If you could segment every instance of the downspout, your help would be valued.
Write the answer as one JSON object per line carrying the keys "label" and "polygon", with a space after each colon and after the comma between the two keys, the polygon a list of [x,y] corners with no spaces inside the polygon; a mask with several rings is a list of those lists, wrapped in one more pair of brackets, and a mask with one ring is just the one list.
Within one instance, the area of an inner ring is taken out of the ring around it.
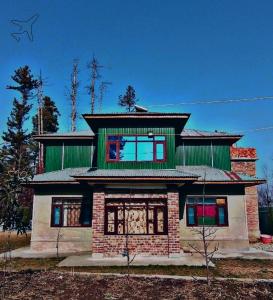
{"label": "downspout", "polygon": [[210,146],[211,150],[211,162],[213,168],[214,166],[214,161],[213,148],[213,144],[211,139],[211,148]]}
{"label": "downspout", "polygon": [[64,168],[64,141],[62,144],[62,171]]}

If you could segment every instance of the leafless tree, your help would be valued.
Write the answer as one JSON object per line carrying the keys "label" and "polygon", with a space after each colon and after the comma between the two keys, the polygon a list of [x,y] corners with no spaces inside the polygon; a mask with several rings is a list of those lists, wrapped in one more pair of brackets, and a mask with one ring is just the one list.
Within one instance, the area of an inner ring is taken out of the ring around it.
{"label": "leafless tree", "polygon": [[103,81],[100,83],[99,90],[99,112],[103,111],[102,110],[103,99],[106,91],[107,91],[107,86],[112,84],[111,82]]}
{"label": "leafless tree", "polygon": [[260,206],[269,208],[273,206],[273,170],[271,170],[268,166],[264,166],[263,169],[263,175],[265,180],[266,178],[266,183],[260,186],[259,187],[258,191],[259,201]]}
{"label": "leafless tree", "polygon": [[98,60],[97,60],[94,55],[92,59],[87,65],[87,67],[89,71],[90,75],[90,82],[87,87],[88,94],[90,95],[91,113],[92,114],[93,114],[95,110],[96,92],[95,94],[96,84],[97,80],[101,78],[101,76],[99,70],[104,67],[103,66],[99,64]]}
{"label": "leafless tree", "polygon": [[217,230],[215,227],[205,226],[205,222],[204,213],[205,208],[204,204],[205,200],[206,175],[206,174],[206,171],[204,174],[203,190],[202,194],[203,210],[202,216],[203,218],[202,222],[202,226],[191,229],[193,233],[199,235],[202,246],[203,247],[199,247],[195,245],[190,243],[189,245],[192,249],[198,253],[204,258],[206,267],[206,275],[207,285],[210,285],[210,272],[209,268],[212,261],[214,255],[218,250],[219,246],[218,243],[212,247],[212,251],[211,248],[211,243],[214,242],[215,236]]}
{"label": "leafless tree", "polygon": [[79,83],[78,77],[79,71],[78,64],[79,66],[79,60],[75,59],[74,58],[73,64],[70,82],[70,89],[69,96],[71,103],[71,130],[72,132],[76,131],[77,109],[77,97],[78,93]]}
{"label": "leafless tree", "polygon": [[[38,109],[37,116],[38,122],[37,127],[38,131],[38,135],[43,134],[44,130],[43,117],[43,98],[44,100],[43,93],[43,80],[41,70],[39,75],[37,89]],[[39,142],[38,143],[38,172],[40,173],[43,168],[43,157],[44,153],[43,144]]]}
{"label": "leafless tree", "polygon": [[59,227],[57,232],[56,241],[56,257],[59,258],[59,245],[60,241],[63,236],[63,234],[61,232],[61,227]]}
{"label": "leafless tree", "polygon": [[[129,205],[124,209],[126,209],[125,214],[125,246],[122,255],[124,257],[126,257],[127,275],[127,279],[129,283],[130,277],[130,267],[136,256],[136,252],[133,256],[129,245],[129,220],[130,204],[130,200],[129,201]],[[130,198],[131,200],[131,192],[130,194]]]}

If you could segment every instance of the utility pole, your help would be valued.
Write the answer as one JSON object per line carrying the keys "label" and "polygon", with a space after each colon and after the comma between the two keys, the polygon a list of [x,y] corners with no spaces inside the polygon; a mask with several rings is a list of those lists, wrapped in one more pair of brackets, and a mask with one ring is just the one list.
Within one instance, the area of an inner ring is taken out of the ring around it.
{"label": "utility pole", "polygon": [[72,132],[76,131],[76,126],[77,112],[76,108],[77,100],[78,89],[79,85],[78,76],[79,71],[78,67],[79,61],[75,59],[73,62],[73,65],[71,77],[71,89],[70,96],[72,109],[71,114],[71,130]]}
{"label": "utility pole", "polygon": [[[43,133],[43,127],[44,129],[43,122],[43,109],[44,105],[43,100],[43,83],[41,71],[40,70],[40,75],[39,75],[37,91],[38,105],[38,120],[37,124],[38,130],[38,135],[44,134]],[[42,143],[38,142],[38,147],[39,151],[38,156],[38,173],[41,173],[43,169],[43,156],[44,152],[43,145]]]}
{"label": "utility pole", "polygon": [[99,90],[99,112],[102,112],[102,108],[103,100],[105,93],[107,90],[107,86],[112,84],[112,82],[103,81],[100,83]]}
{"label": "utility pole", "polygon": [[91,114],[94,114],[95,109],[95,105],[96,95],[95,93],[96,81],[101,78],[101,76],[98,70],[104,66],[100,65],[97,59],[96,59],[94,55],[93,58],[90,63],[87,64],[87,67],[90,71],[90,83],[88,87],[87,85],[88,92],[90,96]]}

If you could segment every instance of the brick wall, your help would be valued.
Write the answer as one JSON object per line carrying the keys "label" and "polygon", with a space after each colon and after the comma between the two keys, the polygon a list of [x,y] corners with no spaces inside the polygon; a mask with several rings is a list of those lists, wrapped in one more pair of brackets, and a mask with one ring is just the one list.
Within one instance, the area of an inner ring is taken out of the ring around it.
{"label": "brick wall", "polygon": [[131,255],[150,255],[175,256],[180,254],[179,229],[179,199],[178,192],[169,192],[166,194],[157,194],[159,193],[147,194],[139,193],[131,195],[125,193],[123,194],[110,194],[99,191],[94,191],[93,198],[93,222],[92,226],[93,233],[92,250],[93,256],[100,256],[104,257],[111,256],[120,256],[124,249],[125,245],[125,235],[104,235],[104,207],[105,199],[118,199],[139,198],[146,198],[159,199],[166,198],[168,206],[168,235],[129,235],[128,241],[128,245]]}
{"label": "brick wall", "polygon": [[[231,165],[232,171],[237,172],[235,173],[242,174],[252,176],[256,176],[256,166],[257,154],[255,148],[245,148],[237,147],[239,148],[231,147]],[[248,232],[250,241],[255,241],[259,238],[260,234],[259,226],[258,205],[258,195],[256,186],[252,186],[250,187],[245,187],[246,210],[247,214]]]}

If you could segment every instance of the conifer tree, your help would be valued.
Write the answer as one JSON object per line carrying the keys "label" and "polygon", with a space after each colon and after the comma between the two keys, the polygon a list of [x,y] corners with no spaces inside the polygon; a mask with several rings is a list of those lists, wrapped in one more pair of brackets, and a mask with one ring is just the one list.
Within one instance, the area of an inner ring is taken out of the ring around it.
{"label": "conifer tree", "polygon": [[[31,136],[25,128],[25,124],[32,106],[29,102],[38,83],[34,78],[29,67],[25,66],[16,70],[14,75],[11,77],[17,85],[11,86],[7,86],[8,89],[14,90],[19,92],[21,97],[20,101],[14,97],[12,110],[7,122],[7,130],[3,133],[2,138],[5,143],[1,151],[2,161],[2,174],[0,183],[2,187],[0,194],[0,224],[2,224],[4,229],[17,229],[17,232],[25,232],[29,221],[26,217],[31,207],[31,199],[26,200],[26,194],[30,192],[20,185],[30,179],[33,174],[33,168],[31,158],[31,151],[29,145]],[[29,204],[27,208],[22,203],[22,199]]]}
{"label": "conifer tree", "polygon": [[134,111],[134,106],[137,102],[138,101],[136,98],[135,92],[134,88],[130,85],[129,84],[124,95],[120,95],[119,98],[118,104],[121,106],[126,108],[127,112],[131,112]]}

